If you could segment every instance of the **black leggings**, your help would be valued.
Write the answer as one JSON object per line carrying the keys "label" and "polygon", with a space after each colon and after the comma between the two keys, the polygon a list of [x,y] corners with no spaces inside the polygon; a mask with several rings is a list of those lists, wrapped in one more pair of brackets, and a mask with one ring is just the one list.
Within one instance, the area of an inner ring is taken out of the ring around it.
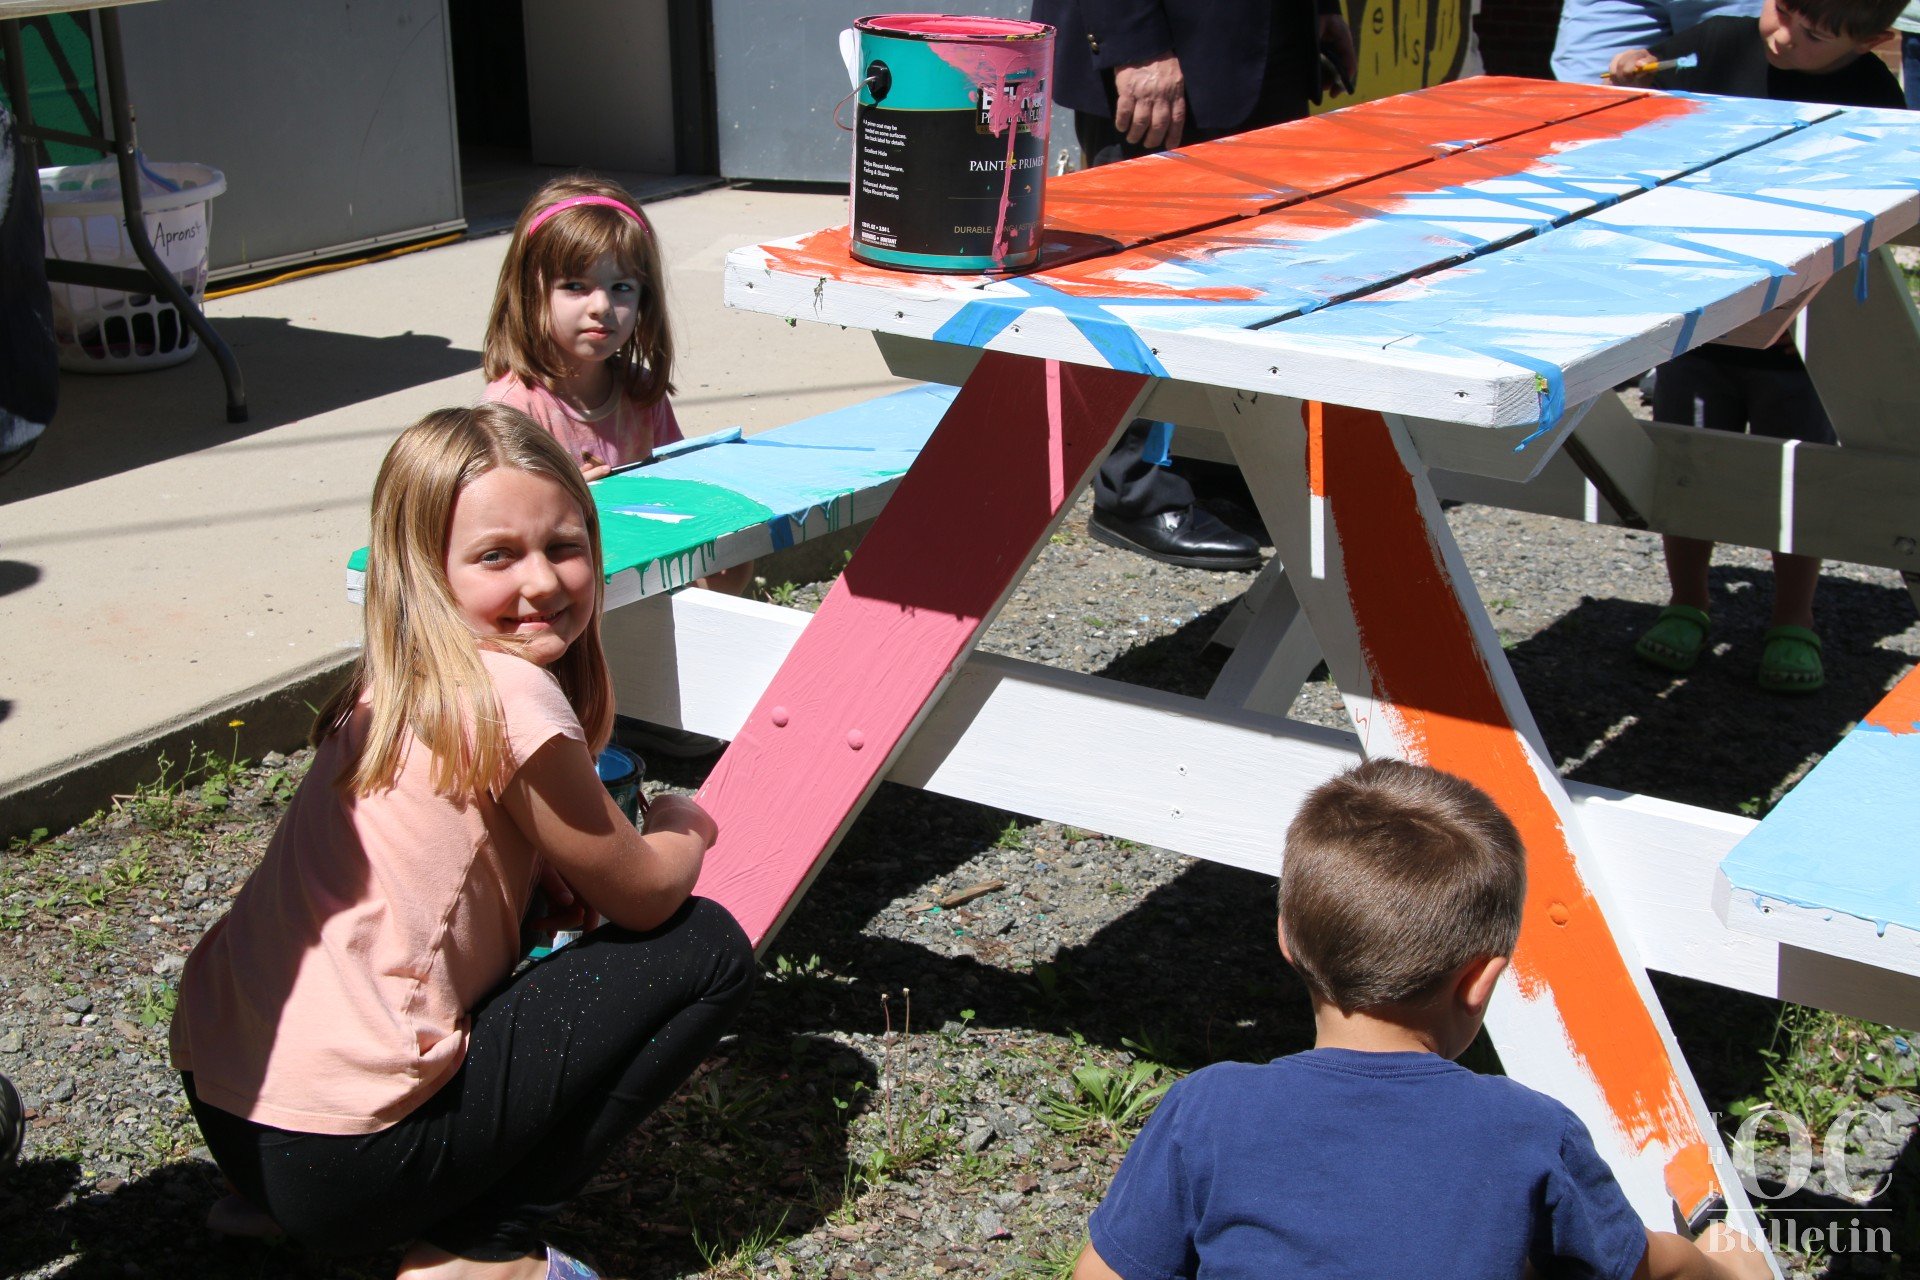
{"label": "black leggings", "polygon": [[541,1226],[581,1189],[615,1147],[694,1070],[742,1008],[757,971],[746,935],[723,907],[696,897],[663,926],[644,934],[605,925],[511,978],[475,1008],[464,1065],[436,1093],[391,1128],[363,1136],[311,1135],[255,1124],[201,1102],[194,1092],[191,1072],[183,1075],[188,1100],[218,1166],[244,1196],[269,1214],[294,1239],[334,1254],[364,1253],[419,1239],[472,1261],[503,1261],[539,1251]]}

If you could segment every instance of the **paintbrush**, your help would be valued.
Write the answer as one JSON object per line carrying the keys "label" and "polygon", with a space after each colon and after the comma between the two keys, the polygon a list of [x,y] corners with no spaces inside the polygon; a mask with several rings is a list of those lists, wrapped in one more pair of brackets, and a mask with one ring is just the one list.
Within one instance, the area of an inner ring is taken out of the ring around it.
{"label": "paintbrush", "polygon": [[623,474],[665,459],[723,444],[739,442],[743,439],[743,432],[739,427],[725,429],[703,436],[677,442],[656,449],[648,458],[614,467],[608,475]]}
{"label": "paintbrush", "polygon": [[[1698,54],[1686,54],[1672,59],[1664,60],[1646,60],[1637,64],[1624,73],[1633,76],[1697,67],[1698,63]],[[1602,80],[1612,81],[1616,76],[1611,70],[1602,74]]]}

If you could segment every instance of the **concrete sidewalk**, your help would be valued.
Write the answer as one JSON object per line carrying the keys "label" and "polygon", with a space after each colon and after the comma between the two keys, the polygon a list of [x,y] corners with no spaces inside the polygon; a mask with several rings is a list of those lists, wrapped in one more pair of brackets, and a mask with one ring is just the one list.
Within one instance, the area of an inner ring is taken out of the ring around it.
{"label": "concrete sidewalk", "polygon": [[[192,748],[253,756],[300,742],[311,711],[359,644],[359,611],[344,598],[344,558],[366,540],[367,504],[378,463],[395,434],[431,408],[477,400],[484,319],[507,240],[498,235],[218,300],[207,309],[243,364],[253,421],[227,426],[218,371],[204,352],[179,368],[127,376],[64,376],[61,412],[33,456],[0,482],[0,611],[12,640],[0,686],[0,839],[43,825],[58,831],[152,774],[161,751],[178,763]],[[867,335],[725,310],[720,283],[727,250],[844,220],[843,197],[716,189],[648,205],[666,253],[676,344],[676,411],[689,436],[729,426],[760,430],[897,388]]]}

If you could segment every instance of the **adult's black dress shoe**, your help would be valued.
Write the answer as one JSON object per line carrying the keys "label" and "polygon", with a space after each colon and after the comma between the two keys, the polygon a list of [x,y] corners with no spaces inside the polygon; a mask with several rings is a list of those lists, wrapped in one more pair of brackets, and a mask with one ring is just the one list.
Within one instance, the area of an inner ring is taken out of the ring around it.
{"label": "adult's black dress shoe", "polygon": [[1089,523],[1089,531],[1096,540],[1173,566],[1220,571],[1256,569],[1261,563],[1259,544],[1252,538],[1230,528],[1204,507],[1198,504],[1138,518],[1121,517],[1095,508]]}

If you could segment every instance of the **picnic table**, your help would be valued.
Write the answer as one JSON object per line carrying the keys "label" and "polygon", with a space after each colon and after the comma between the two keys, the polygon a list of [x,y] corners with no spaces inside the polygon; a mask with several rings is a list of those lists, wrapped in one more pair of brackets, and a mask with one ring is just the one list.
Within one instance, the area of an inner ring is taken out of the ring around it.
{"label": "picnic table", "polygon": [[[1529,849],[1530,886],[1519,950],[1487,1023],[1507,1070],[1579,1112],[1647,1223],[1665,1228],[1724,1206],[1739,1225],[1755,1219],[1645,974],[1648,966],[1832,1008],[1920,1013],[1910,984],[1882,984],[1871,964],[1728,929],[1712,909],[1717,862],[1756,825],[1751,820],[1564,782],[1556,773],[1442,516],[1435,477],[1525,494],[1549,473],[1568,476],[1585,516],[1911,568],[1911,489],[1867,473],[1914,476],[1913,390],[1853,391],[1834,408],[1844,450],[1622,425],[1610,389],[1656,363],[1793,305],[1824,281],[1836,332],[1860,324],[1854,289],[1900,287],[1874,251],[1914,226],[1920,206],[1920,121],[1895,113],[1481,77],[1054,181],[1039,262],[1022,275],[948,276],[884,271],[851,260],[844,226],[732,253],[725,296],[736,307],[874,331],[896,373],[959,383],[958,393],[816,615],[688,592],[607,618],[623,705],[732,739],[701,794],[723,831],[700,882],[763,943],[779,926],[881,780],[889,778],[1246,867],[1275,871],[1285,823],[1305,791],[1365,754],[1424,761],[1478,782],[1512,815]],[[1205,701],[970,652],[1120,429],[1140,414],[1220,433],[1245,473],[1284,569],[1263,574],[1229,662]],[[1350,736],[1286,720],[1292,695],[1323,656],[1352,717]],[[1845,343],[1909,370],[1916,336],[1870,327]],[[1730,460],[1757,486],[1746,494],[1684,480]]]}

